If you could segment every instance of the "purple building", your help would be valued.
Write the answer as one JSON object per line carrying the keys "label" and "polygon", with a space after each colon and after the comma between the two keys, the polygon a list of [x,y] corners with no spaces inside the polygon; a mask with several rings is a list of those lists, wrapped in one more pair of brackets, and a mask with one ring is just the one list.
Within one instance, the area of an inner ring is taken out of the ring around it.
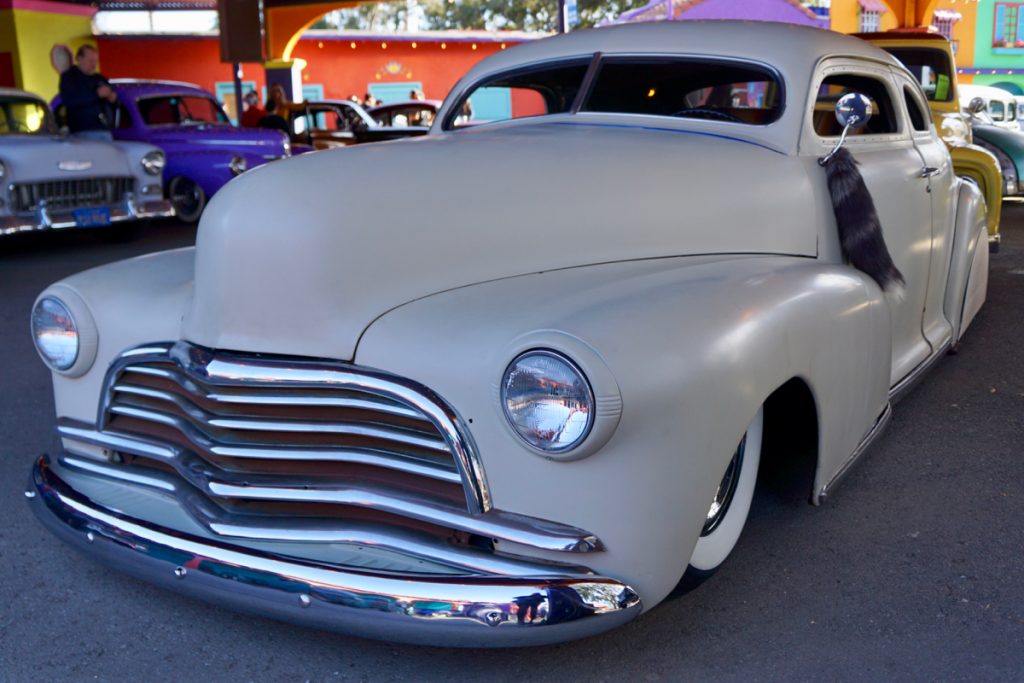
{"label": "purple building", "polygon": [[829,18],[819,16],[796,0],[652,0],[647,5],[621,14],[613,23],[627,23],[645,21],[676,20],[734,19],[793,23],[828,28]]}

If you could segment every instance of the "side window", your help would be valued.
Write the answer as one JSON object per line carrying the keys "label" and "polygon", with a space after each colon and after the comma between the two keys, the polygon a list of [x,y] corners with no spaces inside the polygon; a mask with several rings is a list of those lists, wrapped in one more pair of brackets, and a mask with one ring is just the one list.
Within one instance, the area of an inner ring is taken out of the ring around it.
{"label": "side window", "polygon": [[994,121],[1004,121],[1005,113],[1004,104],[997,100],[989,100],[989,113]]}
{"label": "side window", "polygon": [[929,131],[929,124],[927,114],[922,109],[917,97],[916,97],[909,86],[904,86],[904,95],[907,108],[912,126],[915,131]]}
{"label": "side window", "polygon": [[568,112],[573,104],[591,60],[587,58],[541,66],[498,75],[477,85],[460,103],[446,122],[446,130],[481,123],[558,113]]}
{"label": "side window", "polygon": [[855,131],[851,131],[851,135],[895,134],[898,130],[894,107],[884,81],[872,77],[849,74],[836,74],[825,78],[819,88],[814,108],[813,121],[815,132],[822,137],[838,136],[842,129],[834,115],[836,102],[844,95],[853,92],[857,92],[868,97],[872,106],[872,115],[866,126]]}

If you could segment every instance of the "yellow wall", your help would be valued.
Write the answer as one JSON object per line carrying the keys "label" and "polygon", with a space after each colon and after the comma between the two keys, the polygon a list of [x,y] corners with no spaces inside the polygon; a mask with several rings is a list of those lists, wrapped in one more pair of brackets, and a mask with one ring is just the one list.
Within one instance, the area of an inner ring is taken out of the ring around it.
{"label": "yellow wall", "polygon": [[[969,67],[973,66],[975,52],[977,3],[966,3],[962,0],[940,0],[934,5],[934,10],[945,10],[957,12],[962,15],[962,19],[954,24],[953,31],[953,39],[957,43],[956,66],[961,67]],[[963,80],[964,76],[959,76],[958,80]],[[931,13],[928,18],[931,19]]]}
{"label": "yellow wall", "polygon": [[[832,0],[830,9],[831,29],[841,33],[856,33],[859,29],[859,19],[860,5],[858,0]],[[885,31],[895,28],[900,24],[894,12],[888,10],[882,17],[881,30]]]}
{"label": "yellow wall", "polygon": [[64,43],[74,52],[82,43],[93,42],[91,20],[88,16],[67,15],[48,12],[14,10],[15,29],[17,34],[19,64],[14,65],[19,87],[43,96],[46,100],[57,94],[59,78],[50,61],[50,52],[54,44]]}
{"label": "yellow wall", "polygon": [[92,41],[91,17],[83,14],[20,9],[0,10],[0,52],[11,52],[16,85],[49,99],[57,94],[59,77],[51,65],[50,52],[54,44],[64,43],[74,52],[81,44]]}

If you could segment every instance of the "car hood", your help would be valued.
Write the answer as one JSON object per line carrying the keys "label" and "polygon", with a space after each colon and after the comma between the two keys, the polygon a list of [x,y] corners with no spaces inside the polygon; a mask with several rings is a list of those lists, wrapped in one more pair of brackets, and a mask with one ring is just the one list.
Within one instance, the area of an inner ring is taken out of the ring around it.
{"label": "car hood", "polygon": [[154,126],[147,129],[146,139],[156,145],[180,145],[184,144],[208,146],[212,149],[226,149],[242,153],[282,155],[286,136],[278,131],[265,129],[239,128],[227,125],[170,125],[168,126]]}
{"label": "car hood", "polygon": [[1007,129],[998,126],[973,123],[972,128],[974,136],[998,147],[1014,160],[1015,164],[1019,167],[1024,165],[1024,133]]}
{"label": "car hood", "polygon": [[378,316],[413,299],[475,283],[548,270],[609,262],[696,254],[755,253],[815,255],[818,216],[811,179],[802,160],[741,140],[703,133],[594,125],[537,124],[472,130],[310,154],[251,171],[225,187],[208,206],[198,232],[194,300],[182,326],[185,339],[214,348],[352,359],[361,332]]}
{"label": "car hood", "polygon": [[134,169],[130,168],[126,155],[115,144],[69,137],[34,135],[5,135],[0,138],[0,159],[8,169],[5,181],[16,183],[43,180],[60,180],[99,176],[133,176]]}

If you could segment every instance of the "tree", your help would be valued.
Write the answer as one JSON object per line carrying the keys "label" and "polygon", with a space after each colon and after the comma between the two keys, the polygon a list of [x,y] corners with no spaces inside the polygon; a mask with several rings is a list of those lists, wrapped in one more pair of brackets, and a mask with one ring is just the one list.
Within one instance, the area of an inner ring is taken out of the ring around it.
{"label": "tree", "polygon": [[[557,0],[518,0],[512,3],[502,0],[420,0],[419,4],[424,13],[429,29],[475,29],[541,31],[551,32],[557,29]],[[647,4],[645,0],[578,0],[579,27],[583,28],[595,26],[606,20],[612,19],[627,10]]]}

